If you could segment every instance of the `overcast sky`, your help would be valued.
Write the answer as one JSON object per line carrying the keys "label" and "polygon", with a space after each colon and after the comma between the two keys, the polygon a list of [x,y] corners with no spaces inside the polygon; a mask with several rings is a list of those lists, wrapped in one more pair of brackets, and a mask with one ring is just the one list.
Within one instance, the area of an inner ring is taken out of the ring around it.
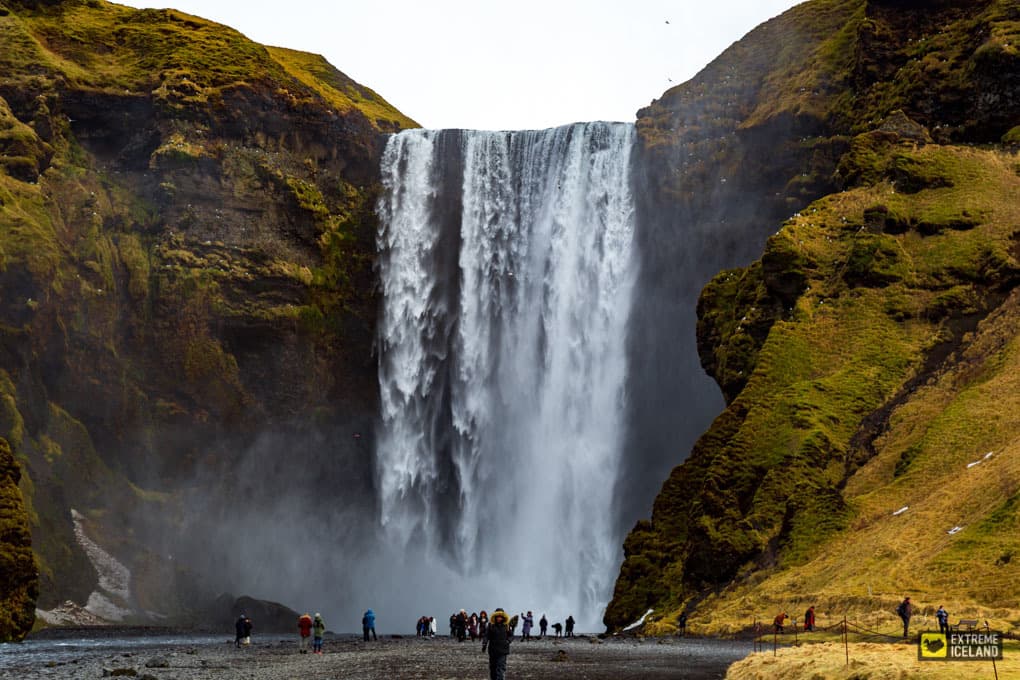
{"label": "overcast sky", "polygon": [[600,120],[634,121],[635,112],[672,86],[689,79],[718,54],[757,25],[797,4],[798,0],[520,0],[514,2],[479,0],[129,0],[122,4],[138,7],[170,7],[229,25],[257,42],[322,54],[341,71],[380,94],[409,117],[430,128],[523,129],[544,128],[577,121]]}

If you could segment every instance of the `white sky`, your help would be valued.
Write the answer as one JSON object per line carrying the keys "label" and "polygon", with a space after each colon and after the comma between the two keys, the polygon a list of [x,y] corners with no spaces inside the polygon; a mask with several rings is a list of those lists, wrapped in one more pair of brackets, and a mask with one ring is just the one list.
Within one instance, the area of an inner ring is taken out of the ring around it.
{"label": "white sky", "polygon": [[636,111],[671,87],[690,78],[726,48],[757,25],[797,4],[799,0],[521,0],[512,2],[480,0],[118,0],[123,4],[138,7],[171,7],[234,27],[257,42],[321,54],[342,72],[381,95],[408,116],[428,128],[524,129],[549,127],[577,121],[602,120],[634,121]]}

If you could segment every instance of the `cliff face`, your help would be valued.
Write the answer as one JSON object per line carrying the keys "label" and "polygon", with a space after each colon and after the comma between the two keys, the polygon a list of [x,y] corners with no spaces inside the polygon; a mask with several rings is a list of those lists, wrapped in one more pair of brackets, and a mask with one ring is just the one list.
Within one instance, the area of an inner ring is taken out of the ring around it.
{"label": "cliff face", "polygon": [[[1016,577],[1008,557],[1014,550],[1016,467],[1002,458],[997,487],[987,478],[960,487],[961,494],[938,494],[978,453],[1015,454],[1017,423],[1000,417],[979,436],[992,400],[1007,399],[1015,339],[1010,336],[1019,268],[1015,139],[1020,113],[1017,42],[1020,12],[1014,3],[814,1],[803,4],[752,32],[699,75],[639,113],[644,162],[653,190],[647,202],[661,213],[657,230],[712,245],[713,232],[758,235],[743,243],[718,242],[720,261],[759,249],[752,265],[719,273],[703,290],[698,306],[698,345],[703,364],[722,389],[728,405],[668,479],[655,501],[651,519],[639,522],[625,542],[625,560],[604,622],[619,629],[654,608],[652,629],[665,632],[683,607],[696,607],[696,617],[722,630],[807,600],[885,611],[907,589],[924,593],[952,587],[952,576],[929,569],[936,559],[969,554],[990,560],[996,580]],[[906,517],[904,530],[918,539],[925,521],[941,516],[924,558],[909,552],[886,520],[910,501],[945,512]],[[993,597],[994,605],[972,590],[960,594],[957,607],[1019,607],[1015,599]],[[866,567],[853,555],[859,540],[874,548]],[[953,522],[977,527],[945,541]],[[939,422],[922,425],[919,414],[927,409]],[[943,384],[939,400],[923,389]],[[972,392],[987,387],[979,408]],[[948,448],[935,430],[960,444]]]}
{"label": "cliff face", "polygon": [[[375,305],[371,272],[381,134],[416,124],[317,56],[255,44],[233,30],[171,10],[135,10],[97,0],[0,3],[0,429],[26,472],[20,484],[29,508],[40,567],[42,609],[71,598],[82,605],[97,588],[95,561],[82,546],[94,540],[132,572],[131,587],[101,594],[116,610],[179,613],[190,591],[187,565],[167,561],[178,546],[165,538],[185,529],[194,497],[219,500],[201,511],[224,514],[240,495],[259,491],[234,471],[250,463],[255,443],[276,453],[260,471],[265,478],[290,448],[309,451],[310,494],[344,476],[355,491],[369,484],[364,449],[377,404],[372,347]],[[206,537],[190,535],[200,548]]]}
{"label": "cliff face", "polygon": [[25,510],[22,494],[18,486],[21,479],[20,468],[5,440],[0,439],[0,642],[19,640],[29,631],[34,620],[35,601],[38,595],[38,583],[37,568],[32,552],[29,518]]}

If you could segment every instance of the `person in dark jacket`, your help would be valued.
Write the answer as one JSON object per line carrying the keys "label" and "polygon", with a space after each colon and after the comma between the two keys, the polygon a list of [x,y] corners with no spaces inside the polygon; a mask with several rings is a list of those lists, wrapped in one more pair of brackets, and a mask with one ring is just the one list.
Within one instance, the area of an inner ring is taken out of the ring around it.
{"label": "person in dark jacket", "polygon": [[245,636],[246,622],[246,617],[242,612],[239,616],[235,623],[235,647],[240,647]]}
{"label": "person in dark jacket", "polygon": [[363,628],[364,641],[369,641],[370,632],[373,640],[377,640],[375,628],[375,615],[372,609],[368,609],[365,613],[362,620]]}
{"label": "person in dark jacket", "polygon": [[545,637],[547,633],[548,621],[544,613],[539,621],[540,635],[540,639]]}
{"label": "person in dark jacket", "polygon": [[685,636],[686,632],[686,628],[688,616],[685,610],[679,616],[677,620],[677,632],[680,637]]}
{"label": "person in dark jacket", "polygon": [[486,634],[483,638],[482,652],[488,651],[489,657],[489,674],[490,680],[505,680],[507,658],[510,651],[510,645],[513,636],[508,624],[508,618],[503,608],[497,608],[493,613],[490,619]]}
{"label": "person in dark jacket", "polygon": [[939,627],[940,633],[941,633],[947,636],[950,634],[949,619],[949,614],[942,604],[941,604],[935,614]]}
{"label": "person in dark jacket", "polygon": [[903,623],[903,637],[908,638],[909,621],[913,613],[913,606],[909,596],[904,599],[897,608],[896,612],[900,617]]}
{"label": "person in dark jacket", "polygon": [[574,637],[574,629],[575,621],[571,614],[565,621],[565,637]]}

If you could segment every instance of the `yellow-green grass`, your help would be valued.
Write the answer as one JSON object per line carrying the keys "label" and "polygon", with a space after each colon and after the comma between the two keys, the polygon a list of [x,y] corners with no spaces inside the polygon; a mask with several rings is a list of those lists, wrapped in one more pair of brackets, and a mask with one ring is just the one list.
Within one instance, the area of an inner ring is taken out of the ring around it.
{"label": "yellow-green grass", "polygon": [[238,86],[273,83],[295,103],[316,95],[340,113],[359,109],[375,128],[389,130],[418,126],[371,90],[356,83],[319,56],[279,47],[268,48],[252,41],[234,29],[172,9],[150,9],[138,10],[100,0],[80,3],[63,3],[54,7],[0,17],[0,35],[9,49],[0,49],[0,63],[10,75],[42,72],[63,77],[75,87],[129,95],[155,94],[159,98],[200,104],[215,102],[224,90]]}
{"label": "yellow-green grass", "polygon": [[[1020,179],[1012,169],[1012,156],[991,151],[933,146],[905,151],[913,161],[945,172],[952,186],[931,187],[904,198],[889,181],[831,196],[791,219],[769,244],[774,251],[798,253],[786,260],[803,268],[804,290],[786,317],[776,322],[760,350],[752,377],[732,405],[745,413],[738,429],[725,440],[725,456],[691,461],[709,469],[709,489],[717,496],[749,475],[760,475],[752,499],[734,498],[732,505],[708,506],[715,515],[695,518],[716,547],[719,542],[756,541],[770,558],[747,563],[728,586],[699,601],[688,628],[704,634],[729,634],[784,610],[799,618],[809,604],[817,605],[820,622],[850,619],[885,632],[896,632],[894,608],[903,595],[911,595],[925,617],[943,603],[954,616],[985,619],[1002,629],[1020,628],[1020,528],[1020,293],[1014,292],[969,335],[942,369],[924,364],[929,352],[954,333],[943,316],[928,312],[944,292],[974,286],[975,305],[998,306],[997,282],[1016,275],[1015,234],[1020,223]],[[878,234],[864,224],[864,209],[878,202],[902,201],[896,208],[912,218],[966,209],[981,218],[965,228],[936,229],[929,233]],[[885,404],[889,423],[868,440],[876,454],[857,470],[859,452],[851,441],[866,416]],[[879,284],[851,285],[847,276],[861,243],[882,244],[860,267],[865,277],[884,276]],[[678,598],[655,613],[649,632],[666,634],[685,603]],[[732,515],[737,502],[748,505],[742,517]],[[909,382],[923,372],[927,378],[919,384]],[[830,490],[839,488],[839,502],[833,502]],[[666,568],[664,579],[678,577]]]}
{"label": "yellow-green grass", "polygon": [[908,680],[916,678],[952,678],[956,680],[983,680],[994,677],[995,669],[1001,679],[1020,677],[1020,643],[1006,640],[1002,660],[996,662],[994,670],[991,661],[918,661],[916,643],[850,643],[848,650],[838,640],[816,644],[807,644],[779,649],[775,655],[770,648],[763,652],[755,653],[732,665],[726,675],[726,680],[770,680],[777,678],[792,680]]}
{"label": "yellow-green grass", "polygon": [[339,71],[322,57],[318,55],[279,47],[268,47],[269,53],[294,77],[315,91],[339,111],[346,111],[352,108],[356,108],[363,112],[376,128],[400,129],[420,127],[417,123],[398,111],[371,89],[358,84]]}

